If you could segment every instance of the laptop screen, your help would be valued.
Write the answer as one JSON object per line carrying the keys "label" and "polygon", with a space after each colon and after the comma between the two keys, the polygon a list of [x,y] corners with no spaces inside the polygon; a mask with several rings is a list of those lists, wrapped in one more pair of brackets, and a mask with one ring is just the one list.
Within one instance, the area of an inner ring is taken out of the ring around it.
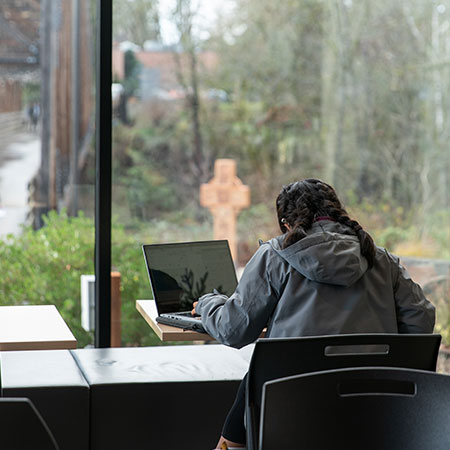
{"label": "laptop screen", "polygon": [[204,294],[209,293],[214,289],[229,296],[234,292],[237,282],[234,265],[231,256],[228,241],[224,240],[212,241],[143,245],[143,249],[149,275],[150,283],[159,314],[192,310],[192,303]]}

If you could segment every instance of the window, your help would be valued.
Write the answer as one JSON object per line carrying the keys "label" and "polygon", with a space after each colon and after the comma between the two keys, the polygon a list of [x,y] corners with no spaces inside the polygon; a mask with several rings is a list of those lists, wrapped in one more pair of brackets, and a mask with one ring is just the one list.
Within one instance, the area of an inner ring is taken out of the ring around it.
{"label": "window", "polygon": [[[251,189],[251,206],[239,212],[237,235],[237,266],[245,265],[259,242],[278,233],[273,204],[281,185],[305,177],[319,177],[334,185],[349,210],[372,235],[377,243],[398,255],[438,307],[438,330],[449,344],[448,288],[450,227],[450,153],[448,147],[450,1],[421,0],[406,2],[335,0],[287,0],[279,4],[270,0],[114,0],[112,59],[112,270],[120,274],[121,345],[151,345],[159,343],[135,308],[135,299],[151,297],[141,246],[145,243],[213,239],[213,220],[209,210],[201,205],[199,189],[213,177],[214,163],[219,157],[235,159],[239,179]],[[0,7],[0,304],[51,303],[57,306],[82,346],[93,344],[93,334],[81,328],[81,276],[94,274],[96,154],[95,149],[95,68],[96,2],[92,0],[4,0]]]}
{"label": "window", "polygon": [[95,127],[94,66],[95,9],[90,1],[8,0],[0,3],[0,120],[1,124],[0,157],[0,262],[2,274],[0,282],[1,304],[55,304],[83,348],[93,342],[93,335],[81,326],[81,275],[94,273],[94,216],[95,154],[93,137]]}
{"label": "window", "polygon": [[415,278],[429,290],[428,294],[440,307],[438,331],[448,330],[448,309],[444,309],[444,296],[428,284],[432,278],[447,279],[449,262],[440,264],[437,260],[449,260],[450,222],[448,123],[450,86],[449,67],[450,2],[425,1],[402,2],[337,0],[330,2],[311,0],[274,2],[270,0],[199,1],[191,0],[143,1],[114,0],[113,59],[114,96],[113,147],[113,267],[122,274],[123,340],[127,345],[155,343],[149,336],[149,328],[134,311],[134,301],[151,295],[140,247],[142,243],[196,240],[213,238],[211,213],[200,205],[199,186],[211,179],[216,158],[232,158],[236,161],[238,177],[251,188],[251,206],[240,213],[238,223],[238,264],[244,266],[259,242],[278,233],[273,204],[282,184],[306,177],[322,178],[334,185],[353,216],[372,234],[378,244],[401,256]]}

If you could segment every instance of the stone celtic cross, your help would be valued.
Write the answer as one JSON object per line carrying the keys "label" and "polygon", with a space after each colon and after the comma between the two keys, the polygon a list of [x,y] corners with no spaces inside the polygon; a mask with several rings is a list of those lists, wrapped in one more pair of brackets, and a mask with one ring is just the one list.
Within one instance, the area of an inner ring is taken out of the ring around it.
{"label": "stone celtic cross", "polygon": [[228,239],[232,255],[234,261],[237,261],[236,223],[238,212],[250,205],[250,188],[242,183],[240,179],[236,176],[236,162],[231,159],[216,159],[214,169],[214,177],[207,183],[200,186],[200,204],[210,210],[213,216],[213,237],[215,240],[224,239]]}

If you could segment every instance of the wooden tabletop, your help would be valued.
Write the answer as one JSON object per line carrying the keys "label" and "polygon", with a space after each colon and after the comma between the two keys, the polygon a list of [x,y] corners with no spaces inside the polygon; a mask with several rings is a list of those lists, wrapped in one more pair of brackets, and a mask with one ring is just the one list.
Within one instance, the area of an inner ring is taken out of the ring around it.
{"label": "wooden tabletop", "polygon": [[157,312],[155,302],[154,300],[136,300],[136,308],[155,332],[161,341],[199,341],[214,340],[212,337],[205,333],[201,333],[189,330],[185,330],[156,322]]}
{"label": "wooden tabletop", "polygon": [[72,349],[76,348],[77,342],[74,336],[54,305],[24,305],[22,306],[0,306],[0,350],[31,350]]}

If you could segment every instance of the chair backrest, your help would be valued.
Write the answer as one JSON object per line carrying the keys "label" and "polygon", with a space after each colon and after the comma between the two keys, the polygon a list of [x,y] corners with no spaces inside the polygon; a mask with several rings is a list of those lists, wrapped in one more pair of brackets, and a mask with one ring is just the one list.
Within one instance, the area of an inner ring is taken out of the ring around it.
{"label": "chair backrest", "polygon": [[406,449],[410,450],[429,449],[442,450],[450,448],[450,433],[448,428],[450,416],[450,376],[431,372],[396,368],[351,368],[300,375],[274,380],[264,385],[259,450],[297,450],[301,448],[319,450],[339,449],[354,450]]}
{"label": "chair backrest", "polygon": [[0,448],[11,450],[58,450],[58,446],[52,434],[43,419],[30,400],[26,398],[0,398]]}
{"label": "chair backrest", "polygon": [[262,339],[257,340],[253,353],[249,368],[246,393],[246,412],[247,446],[250,450],[257,448],[262,387],[266,381],[288,376],[312,372],[342,368],[369,366],[399,367],[435,371],[441,338],[438,334],[422,334],[418,335],[408,334],[352,334],[314,337]]}

